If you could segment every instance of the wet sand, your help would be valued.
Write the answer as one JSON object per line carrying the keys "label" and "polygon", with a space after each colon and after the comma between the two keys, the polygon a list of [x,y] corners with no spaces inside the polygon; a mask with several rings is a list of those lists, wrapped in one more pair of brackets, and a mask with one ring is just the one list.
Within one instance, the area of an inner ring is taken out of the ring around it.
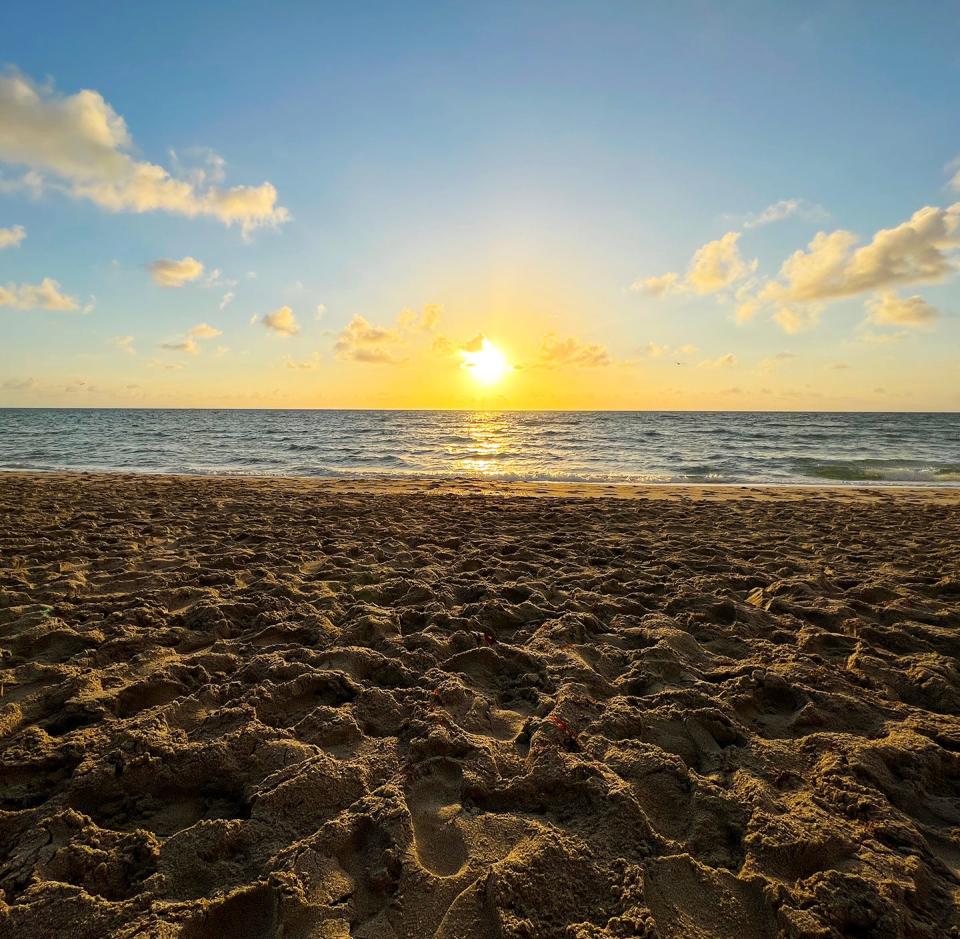
{"label": "wet sand", "polygon": [[165,477],[81,474],[1,474],[0,484],[0,936],[242,939],[532,937],[939,937],[959,934],[960,899],[960,490],[585,487],[502,484]]}

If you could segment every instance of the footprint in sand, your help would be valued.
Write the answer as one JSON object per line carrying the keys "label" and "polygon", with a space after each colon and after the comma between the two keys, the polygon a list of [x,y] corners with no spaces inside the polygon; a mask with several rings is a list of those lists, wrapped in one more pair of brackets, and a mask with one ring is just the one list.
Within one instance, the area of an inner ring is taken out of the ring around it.
{"label": "footprint in sand", "polygon": [[459,765],[449,760],[438,760],[430,765],[427,775],[412,784],[407,795],[407,803],[412,818],[416,855],[423,867],[440,876],[447,877],[458,874],[466,864],[467,852],[459,827],[458,817],[461,811],[460,794],[462,771]]}

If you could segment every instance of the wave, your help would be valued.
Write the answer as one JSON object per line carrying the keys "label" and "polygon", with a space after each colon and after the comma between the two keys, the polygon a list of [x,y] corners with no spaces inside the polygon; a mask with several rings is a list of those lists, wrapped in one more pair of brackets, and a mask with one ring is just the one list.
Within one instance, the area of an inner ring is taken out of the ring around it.
{"label": "wave", "polygon": [[846,461],[813,462],[800,461],[795,465],[799,474],[821,479],[827,479],[842,482],[878,482],[953,483],[960,482],[960,464],[920,465],[882,463],[878,461],[863,461],[852,460]]}

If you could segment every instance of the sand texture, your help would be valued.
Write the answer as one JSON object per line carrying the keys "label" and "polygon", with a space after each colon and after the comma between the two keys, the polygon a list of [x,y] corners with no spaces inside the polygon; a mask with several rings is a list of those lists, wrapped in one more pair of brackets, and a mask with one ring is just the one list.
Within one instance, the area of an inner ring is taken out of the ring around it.
{"label": "sand texture", "polygon": [[339,937],[648,937],[937,937],[960,935],[960,511],[957,492],[661,489],[581,492],[530,486],[329,484],[287,480],[8,474],[0,478],[0,937],[259,939]]}

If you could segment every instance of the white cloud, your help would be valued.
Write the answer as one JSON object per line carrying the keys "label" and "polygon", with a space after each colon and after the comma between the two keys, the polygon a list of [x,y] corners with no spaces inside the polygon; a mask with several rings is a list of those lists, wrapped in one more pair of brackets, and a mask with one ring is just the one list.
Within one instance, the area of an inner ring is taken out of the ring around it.
{"label": "white cloud", "polygon": [[828,214],[822,206],[809,203],[801,199],[792,198],[779,201],[768,206],[759,213],[747,216],[743,222],[744,227],[749,229],[765,226],[794,216],[810,220],[824,219]]}
{"label": "white cloud", "polygon": [[316,305],[314,319],[319,321],[323,317],[327,310],[326,304],[321,303]]}
{"label": "white cloud", "polygon": [[193,257],[188,256],[179,260],[169,259],[159,259],[149,264],[148,268],[155,283],[165,288],[179,288],[190,282],[197,280],[202,274],[204,270],[204,264]]}
{"label": "white cloud", "polygon": [[21,225],[15,225],[8,228],[0,228],[0,250],[10,247],[18,246],[26,237],[26,229]]}
{"label": "white cloud", "polygon": [[299,332],[300,327],[290,306],[282,306],[276,310],[263,316],[262,319],[264,326],[284,336],[291,336]]}
{"label": "white cloud", "polygon": [[751,284],[746,292],[738,292],[737,321],[744,324],[768,306],[774,310],[773,318],[787,333],[796,333],[816,326],[821,318],[824,303],[878,290],[878,298],[868,304],[871,321],[917,325],[931,324],[938,313],[918,295],[903,301],[892,292],[892,288],[901,284],[941,281],[957,270],[956,252],[960,245],[960,202],[944,208],[925,206],[896,227],[878,230],[867,244],[857,247],[858,237],[849,231],[818,232],[805,249],[796,251],[782,264],[777,278],[758,288]]}
{"label": "white cloud", "polygon": [[680,275],[672,271],[662,275],[649,277],[635,282],[631,285],[631,290],[638,292],[643,291],[653,295],[659,296],[678,291],[684,289]]}
{"label": "white cloud", "polygon": [[637,281],[630,288],[635,291],[642,291],[658,296],[675,292],[691,292],[703,295],[716,293],[734,284],[756,270],[757,260],[746,262],[739,253],[740,232],[730,231],[720,238],[702,245],[694,254],[687,273],[683,278],[675,271]]}
{"label": "white cloud", "polygon": [[939,316],[939,311],[918,295],[902,298],[890,291],[885,291],[867,302],[868,320],[876,324],[921,327],[932,325]]}
{"label": "white cloud", "polygon": [[222,335],[222,331],[206,323],[200,323],[190,329],[188,334],[191,338],[200,339],[207,339],[216,337]]}
{"label": "white cloud", "polygon": [[[41,309],[56,311],[72,311],[79,308],[79,302],[75,297],[62,293],[58,281],[45,277],[40,284],[18,284],[9,283],[5,286],[0,286],[0,307],[7,306],[22,310]],[[87,312],[93,306],[88,306],[83,311]]]}
{"label": "white cloud", "polygon": [[402,361],[394,346],[400,339],[396,331],[373,325],[361,315],[356,314],[338,336],[334,347],[337,357],[341,359],[374,364],[395,364]]}
{"label": "white cloud", "polygon": [[538,365],[546,368],[569,367],[602,367],[611,365],[611,359],[608,350],[602,345],[594,343],[587,343],[575,337],[561,338],[552,333],[545,336],[541,344]]}
{"label": "white cloud", "polygon": [[130,334],[125,336],[117,336],[113,337],[109,340],[111,344],[124,353],[132,355],[136,355],[136,350],[133,345],[135,337]]}
{"label": "white cloud", "polygon": [[134,144],[123,118],[96,91],[85,89],[68,96],[58,93],[49,85],[41,85],[14,70],[0,76],[0,160],[25,167],[77,198],[84,198],[111,212],[165,211],[190,217],[210,216],[229,226],[237,223],[246,235],[260,226],[277,226],[289,220],[289,210],[277,205],[277,194],[273,185],[219,187],[223,172],[223,160],[207,158],[207,168],[195,169],[178,178],[159,165],[135,159],[131,154]]}
{"label": "white cloud", "polygon": [[769,283],[762,291],[760,298],[777,302],[803,302],[841,298],[900,284],[939,281],[957,269],[949,253],[960,245],[957,229],[960,224],[960,202],[946,208],[925,207],[915,212],[910,219],[892,228],[879,230],[868,244],[854,250],[857,240],[853,233],[843,230],[817,234],[805,250],[796,251],[781,267],[780,281]]}
{"label": "white cloud", "polygon": [[715,293],[730,285],[755,270],[757,261],[746,263],[739,254],[738,245],[740,232],[728,232],[719,239],[707,243],[695,253],[686,279],[689,286],[696,292],[702,294]]}
{"label": "white cloud", "polygon": [[219,309],[222,311],[234,300],[235,294],[231,291],[227,291],[223,296],[219,305]]}

